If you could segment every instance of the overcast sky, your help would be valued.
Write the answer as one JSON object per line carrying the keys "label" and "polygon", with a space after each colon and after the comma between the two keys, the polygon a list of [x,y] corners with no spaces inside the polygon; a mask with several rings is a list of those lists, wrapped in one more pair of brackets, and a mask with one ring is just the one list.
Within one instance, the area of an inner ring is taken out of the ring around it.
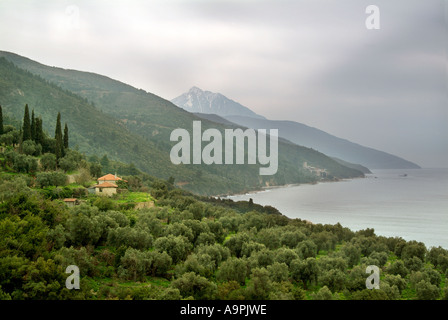
{"label": "overcast sky", "polygon": [[[75,1],[40,1],[0,0],[0,50],[10,51],[48,65],[103,74],[170,100],[194,86],[210,91],[222,93],[270,119],[298,121],[360,144],[395,154],[426,167],[448,167],[448,113],[446,52],[448,35],[445,19],[447,12],[444,0],[291,0],[257,0],[221,1],[205,0],[103,1],[97,0]],[[372,4],[380,9],[380,30],[366,29],[366,7]]]}

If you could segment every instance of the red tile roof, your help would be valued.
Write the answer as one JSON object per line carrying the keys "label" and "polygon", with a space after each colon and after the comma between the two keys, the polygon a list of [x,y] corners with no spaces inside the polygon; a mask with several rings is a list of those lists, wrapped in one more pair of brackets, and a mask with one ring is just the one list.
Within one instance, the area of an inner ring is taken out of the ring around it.
{"label": "red tile roof", "polygon": [[93,186],[95,188],[118,188],[118,186],[116,184],[107,182],[106,182]]}
{"label": "red tile roof", "polygon": [[117,175],[110,174],[108,174],[106,175],[99,178],[98,177],[98,181],[104,181],[108,180],[109,181],[113,181],[122,180],[121,178],[116,176]]}

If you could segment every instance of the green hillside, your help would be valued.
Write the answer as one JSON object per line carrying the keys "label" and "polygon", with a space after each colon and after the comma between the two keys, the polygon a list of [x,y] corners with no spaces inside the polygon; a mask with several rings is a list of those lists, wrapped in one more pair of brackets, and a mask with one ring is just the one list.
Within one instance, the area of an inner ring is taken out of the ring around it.
{"label": "green hillside", "polygon": [[[47,150],[47,142],[52,139],[41,132],[40,115],[33,113],[29,119],[29,108],[25,107],[22,130],[12,128],[8,118],[3,119],[3,108],[0,108],[0,236],[0,300],[318,300],[447,300],[448,251],[441,247],[427,248],[424,243],[399,238],[378,236],[369,228],[355,232],[340,225],[322,225],[299,219],[290,219],[272,206],[263,206],[250,201],[236,201],[196,195],[175,187],[171,179],[165,181],[136,170],[120,178],[113,192],[90,191],[104,173],[91,158],[67,147],[68,131],[62,137],[59,129],[53,150]],[[113,168],[130,168],[129,164],[110,161],[106,173]],[[59,112],[56,127],[61,128]],[[373,270],[377,277],[368,274]]]}
{"label": "green hillside", "polygon": [[[169,181],[163,181],[140,172],[124,177],[118,192],[109,197],[88,192],[87,187],[97,182],[88,174],[83,178],[81,172],[86,169],[85,156],[80,154],[74,165],[79,174],[74,183],[69,182],[69,175],[60,168],[56,170],[42,166],[45,155],[24,154],[26,141],[21,146],[0,142],[0,300],[39,300],[39,306],[43,300],[158,300],[154,306],[164,308],[163,300],[188,300],[181,303],[190,304],[194,300],[241,300],[241,306],[256,300],[447,300],[448,250],[441,247],[426,247],[424,243],[376,235],[373,229],[353,231],[341,225],[315,224],[305,220],[286,218],[275,208],[250,202],[199,196],[174,187]],[[25,172],[16,165],[22,157],[37,163],[33,170]],[[10,133],[0,134],[0,141]],[[67,148],[66,153],[77,153]]]}
{"label": "green hillside", "polygon": [[310,166],[327,170],[326,179],[358,177],[363,175],[360,171],[348,168],[319,152],[284,141],[279,141],[279,170],[274,176],[259,176],[259,165],[173,165],[168,157],[173,144],[168,137],[175,128],[191,129],[193,120],[202,120],[202,130],[215,127],[222,132],[227,126],[201,119],[175,106],[168,101],[154,95],[100,75],[46,66],[11,53],[0,52],[0,57],[4,57],[22,69],[17,68],[3,59],[0,64],[0,102],[7,114],[18,119],[22,118],[23,106],[27,104],[43,117],[45,128],[50,133],[54,132],[53,123],[54,113],[60,111],[64,122],[68,122],[72,132],[71,147],[77,145],[81,151],[89,155],[94,154],[98,155],[107,154],[110,158],[133,164],[143,171],[160,178],[166,179],[172,176],[178,185],[197,194],[224,194],[249,191],[270,185],[279,185],[293,183],[313,182],[322,178],[307,170],[303,170],[304,161]]}
{"label": "green hillside", "polygon": [[[0,59],[0,103],[5,114],[11,118],[19,119],[23,118],[23,108],[26,104],[42,117],[44,128],[50,136],[54,135],[55,126],[54,117],[60,110],[63,122],[67,122],[71,132],[71,146],[78,146],[80,150],[89,154],[107,154],[112,158],[132,163],[146,171],[157,173],[161,176],[176,175],[182,176],[178,172],[180,168],[172,165],[167,154],[159,152],[154,144],[132,133],[117,120],[95,108],[84,99],[68,91],[65,91],[42,79],[16,67],[4,59]],[[183,168],[185,175],[189,175],[188,168]],[[134,151],[138,148],[138,152]]]}

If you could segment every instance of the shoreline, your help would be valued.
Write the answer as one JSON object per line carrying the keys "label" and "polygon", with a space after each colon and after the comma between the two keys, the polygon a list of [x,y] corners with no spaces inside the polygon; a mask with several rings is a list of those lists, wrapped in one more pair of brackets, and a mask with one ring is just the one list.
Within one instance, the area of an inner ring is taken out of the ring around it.
{"label": "shoreline", "polygon": [[[446,191],[446,184],[443,184],[448,176],[448,168],[435,169],[434,167],[414,170],[402,169],[379,169],[365,175],[363,180],[353,178],[334,181],[319,181],[315,183],[287,184],[289,185],[267,187],[260,190],[232,195],[221,198],[239,202],[247,202],[251,197],[256,204],[273,206],[284,216],[290,219],[298,219],[315,224],[329,224],[334,225],[338,223],[353,231],[362,230],[366,228],[371,228],[375,230],[375,234],[387,237],[401,237],[409,241],[414,240],[424,243],[427,247],[438,246],[448,248],[446,234],[439,229],[448,222],[445,215],[442,221],[435,222],[434,214],[423,219],[429,220],[417,226],[413,221],[422,217],[422,212],[426,212],[426,207],[419,206],[419,202],[412,197],[411,201],[417,201],[416,206],[411,207],[405,206],[394,209],[394,203],[390,204],[386,201],[386,208],[381,208],[382,201],[371,201],[377,198],[381,200],[383,187],[394,186],[403,186],[410,189],[399,189],[404,191],[392,197],[392,200],[410,192],[420,194],[421,181],[430,181],[426,192],[422,194],[424,201],[431,200],[434,192],[438,195],[442,191],[432,191],[428,189],[444,185],[442,189]],[[365,189],[369,192],[376,192],[368,197],[367,203],[362,196],[362,205],[359,210],[355,207],[360,205],[360,200],[354,203],[344,201],[339,208],[339,188],[343,192],[347,190],[358,190],[357,186],[364,186],[365,183],[373,188]],[[330,195],[330,206],[333,197],[337,199],[335,210],[329,208],[326,217],[322,210],[313,210],[321,207],[320,190],[306,186],[311,184],[321,184],[324,193]],[[344,182],[355,182],[354,188],[348,185],[331,185],[327,182]],[[378,210],[364,209],[370,208],[377,203],[380,203]],[[306,187],[288,190],[288,187],[294,187],[302,184]],[[291,205],[288,199],[292,198],[291,202],[300,201],[298,206]],[[434,213],[442,212],[440,207],[435,206]],[[298,195],[295,201],[295,193],[304,194],[305,198]],[[345,203],[349,203],[348,211],[344,209]],[[307,195],[310,195],[311,202],[307,203]],[[259,194],[270,190],[274,193]],[[301,210],[296,214],[290,214],[290,212]],[[278,188],[286,188],[279,192]],[[390,224],[383,223],[386,219]],[[433,170],[443,170],[442,173]],[[274,201],[277,197],[282,200]],[[405,172],[408,176],[402,176]],[[387,196],[387,200],[391,197]]]}
{"label": "shoreline", "polygon": [[[208,197],[224,199],[230,199],[230,197],[250,195],[251,194],[257,194],[263,192],[267,192],[267,191],[281,188],[285,188],[298,186],[303,185],[315,185],[325,183],[333,183],[351,181],[357,179],[364,179],[368,178],[375,179],[379,178],[376,175],[378,174],[377,170],[383,171],[409,170],[409,169],[376,169],[370,173],[365,173],[363,177],[343,178],[336,180],[324,180],[312,182],[294,183],[287,184],[283,185],[278,185],[262,187],[261,189],[255,189],[250,191],[233,193],[232,194],[216,195],[212,195]],[[448,170],[448,168],[417,168],[415,169],[410,169],[411,170],[432,169],[439,169]]]}
{"label": "shoreline", "polygon": [[221,195],[215,195],[209,196],[217,199],[230,199],[230,197],[238,196],[242,196],[246,195],[255,194],[281,188],[286,188],[298,186],[303,185],[316,185],[322,183],[333,183],[349,181],[356,179],[365,179],[367,174],[366,175],[365,173],[364,177],[357,177],[342,179],[343,178],[336,180],[326,180],[311,182],[293,183],[281,185],[276,185],[263,187],[260,189],[256,189],[249,191],[229,194]]}
{"label": "shoreline", "polygon": [[234,196],[240,196],[259,193],[268,191],[274,189],[290,187],[298,186],[303,185],[316,185],[322,183],[329,183],[342,182],[349,181],[357,179],[377,178],[378,171],[389,171],[404,170],[406,171],[426,169],[436,169],[448,170],[448,168],[425,168],[421,167],[423,168],[401,169],[402,168],[396,169],[372,169],[370,173],[365,173],[363,177],[341,178],[337,180],[324,180],[312,182],[294,183],[261,187],[261,189],[255,189],[248,191],[244,192],[240,192],[228,194],[212,195],[209,197],[218,198],[228,198]]}

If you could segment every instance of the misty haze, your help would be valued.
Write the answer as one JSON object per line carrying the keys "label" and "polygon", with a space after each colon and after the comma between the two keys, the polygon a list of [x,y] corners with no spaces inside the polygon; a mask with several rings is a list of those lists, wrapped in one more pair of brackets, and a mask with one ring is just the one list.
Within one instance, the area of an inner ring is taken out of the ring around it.
{"label": "misty haze", "polygon": [[[260,310],[274,318],[285,318],[308,304],[283,304],[283,300],[448,300],[448,91],[446,55],[448,51],[448,4],[442,0],[378,0],[374,2],[359,0],[312,0],[209,1],[187,0],[116,1],[80,0],[72,3],[57,1],[1,0],[0,13],[0,300],[144,300],[146,310],[160,311],[169,319],[181,316],[261,316]],[[9,303],[12,312],[44,308],[46,317],[54,305],[33,304],[32,309]],[[327,310],[334,314],[336,304],[329,308],[310,307],[319,318]],[[116,314],[113,303],[94,310]],[[136,305],[119,305],[120,310],[137,312]],[[205,308],[193,300],[212,300]]]}

